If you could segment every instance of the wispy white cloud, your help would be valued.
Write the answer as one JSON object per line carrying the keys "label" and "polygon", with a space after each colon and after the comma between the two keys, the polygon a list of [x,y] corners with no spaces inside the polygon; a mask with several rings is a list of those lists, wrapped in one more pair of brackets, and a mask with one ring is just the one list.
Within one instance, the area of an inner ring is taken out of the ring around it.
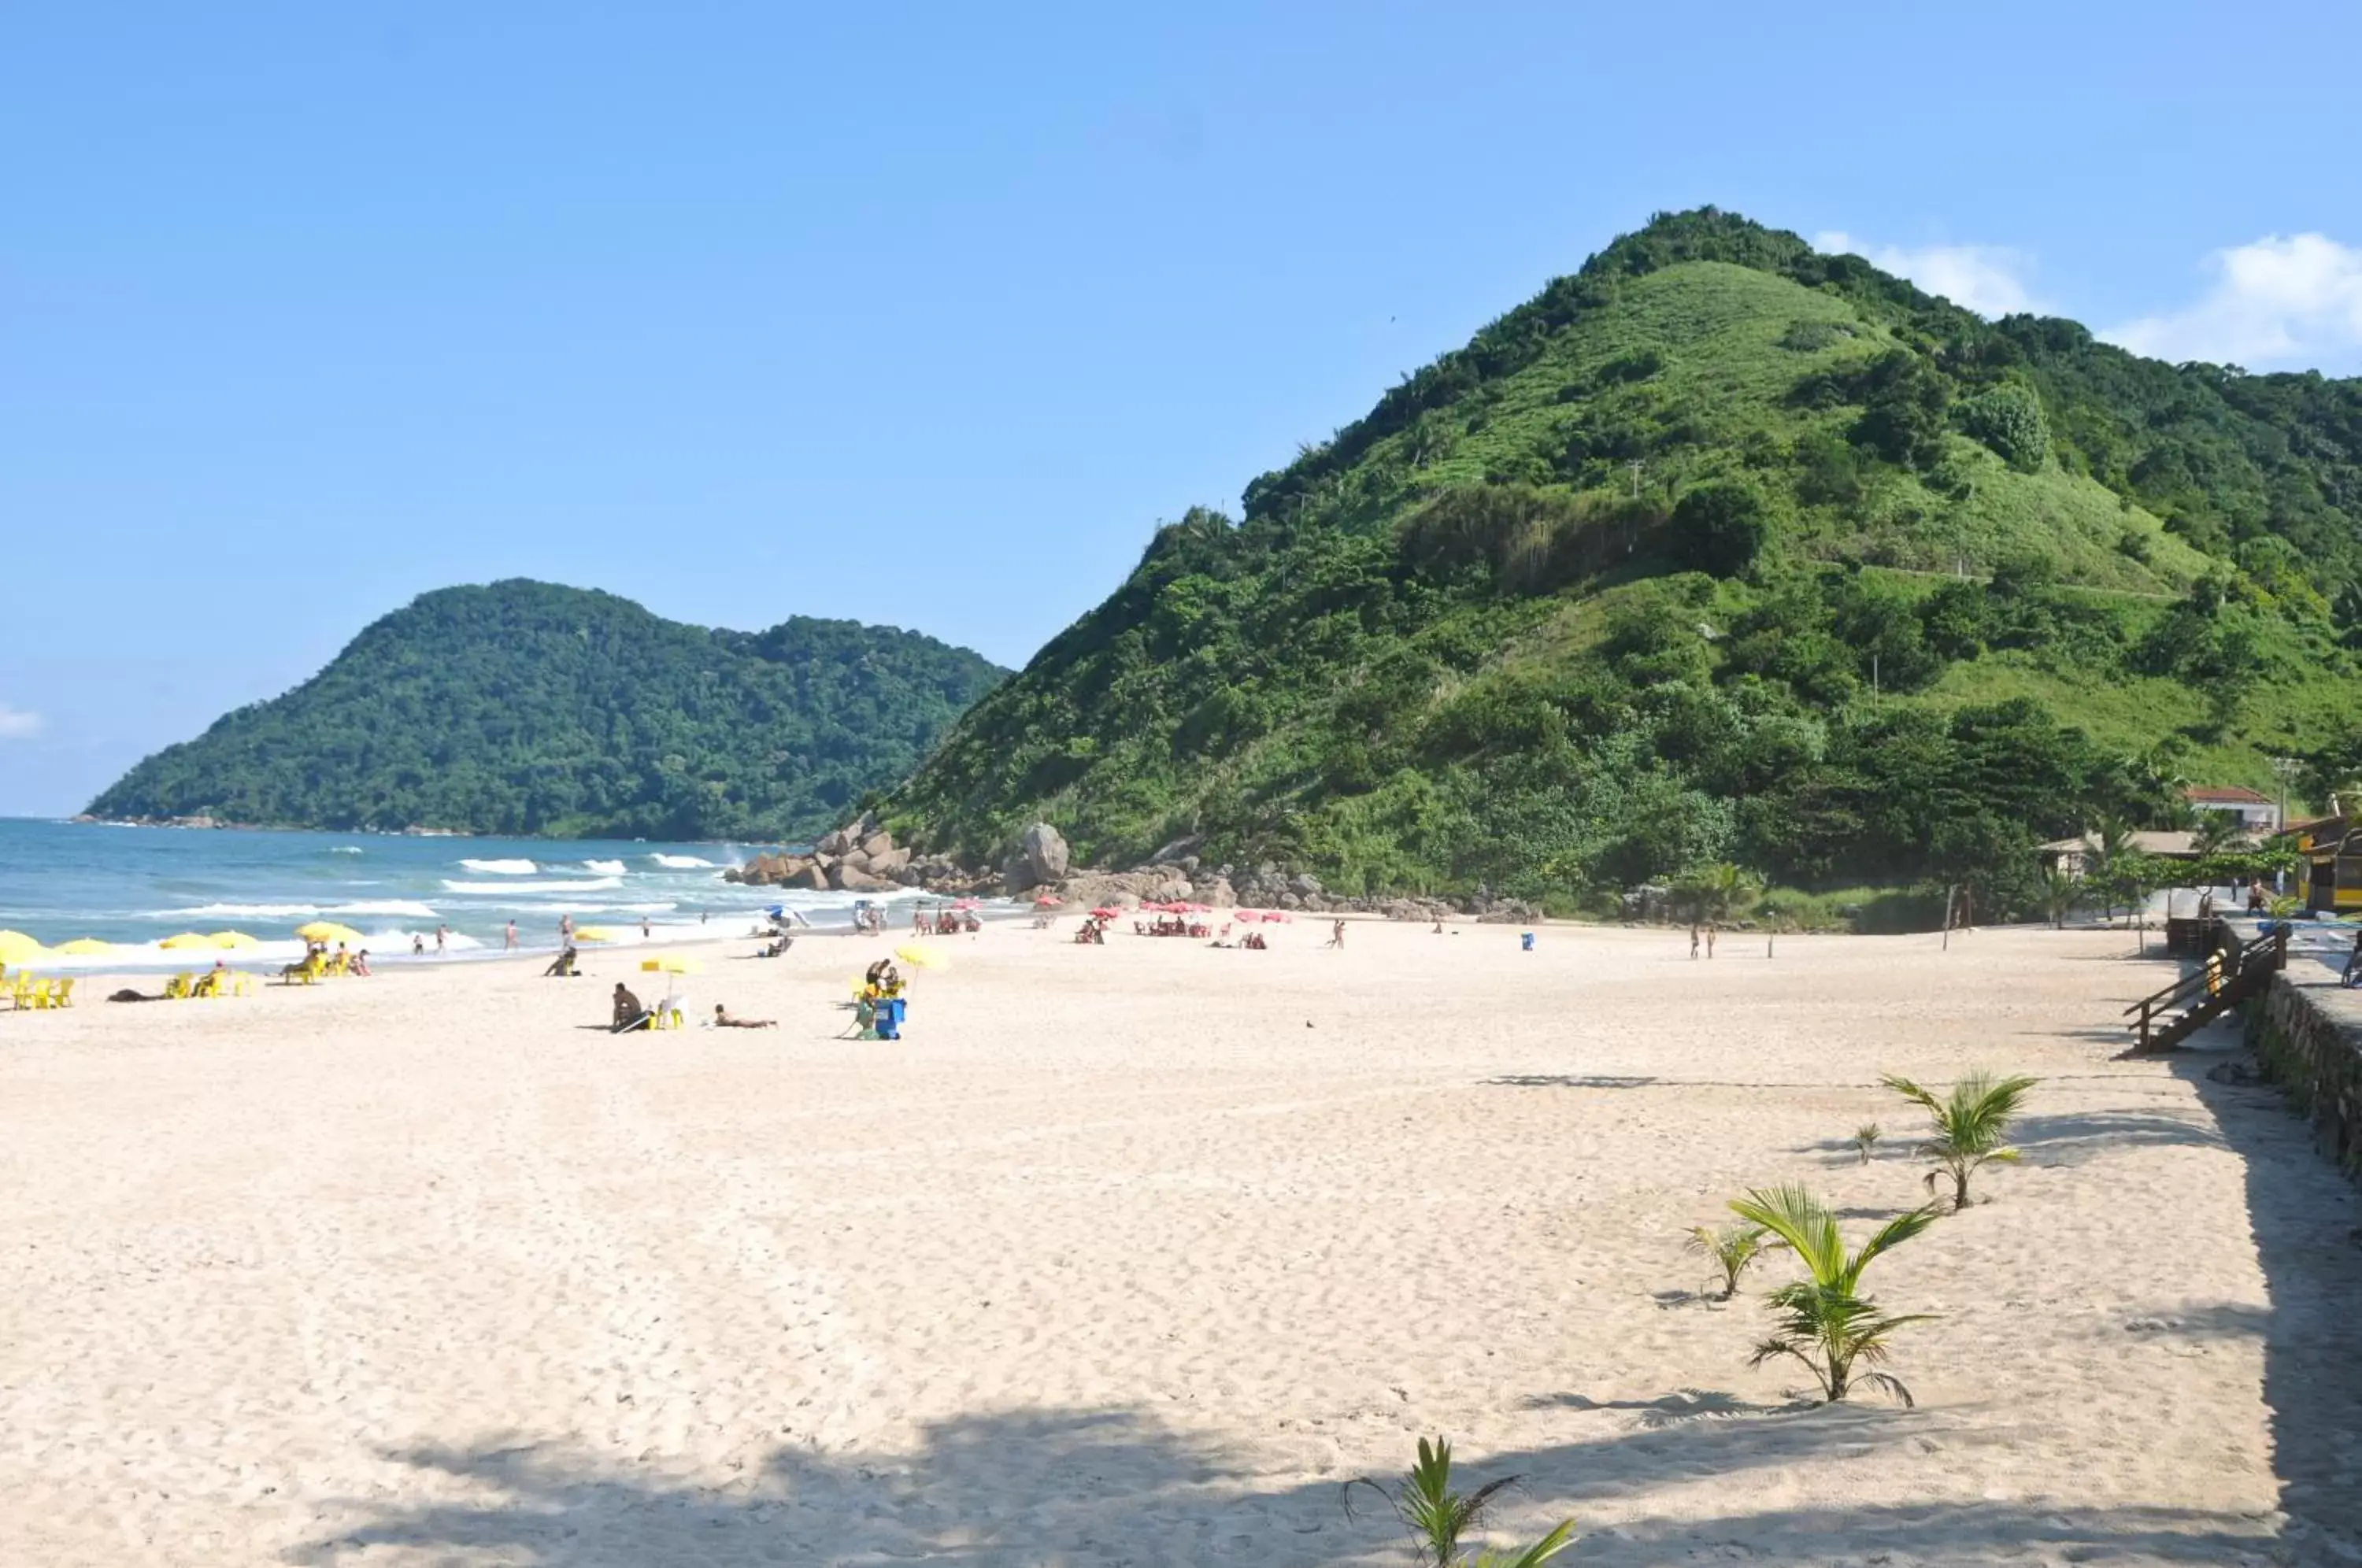
{"label": "wispy white cloud", "polygon": [[0,701],[0,740],[25,739],[38,734],[44,726],[43,717],[39,712],[17,709]]}
{"label": "wispy white cloud", "polygon": [[1874,246],[1839,230],[1815,235],[1814,247],[1826,254],[1857,254],[1884,271],[1908,279],[1923,289],[1987,318],[2052,309],[2033,290],[2034,258],[2030,253],[2010,247],[1985,245]]}
{"label": "wispy white cloud", "polygon": [[2317,232],[2270,237],[2215,252],[2204,261],[2213,281],[2196,301],[2181,309],[2134,319],[2099,334],[2135,352],[2173,361],[2199,360],[2252,368],[2342,368],[2362,363],[2362,248],[2347,246]]}

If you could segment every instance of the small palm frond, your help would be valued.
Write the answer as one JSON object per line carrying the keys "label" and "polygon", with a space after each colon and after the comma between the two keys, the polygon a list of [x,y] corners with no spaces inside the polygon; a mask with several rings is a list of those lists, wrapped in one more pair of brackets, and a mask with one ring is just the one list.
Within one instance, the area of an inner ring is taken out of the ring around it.
{"label": "small palm frond", "polygon": [[1702,1225],[1691,1229],[1686,1250],[1710,1259],[1722,1275],[1722,1299],[1728,1299],[1737,1293],[1740,1277],[1766,1248],[1767,1231],[1760,1225],[1739,1222],[1718,1229]]}
{"label": "small palm frond", "polygon": [[1364,1485],[1386,1500],[1410,1537],[1420,1562],[1450,1568],[1460,1562],[1460,1538],[1478,1529],[1484,1513],[1494,1495],[1518,1482],[1516,1475],[1496,1479],[1467,1494],[1454,1493],[1451,1485],[1451,1452],[1449,1441],[1440,1436],[1433,1441],[1419,1439],[1417,1463],[1401,1480],[1391,1486],[1367,1477],[1357,1477],[1343,1487],[1343,1507],[1349,1518],[1352,1516],[1352,1489]]}
{"label": "small palm frond", "polygon": [[1571,1518],[1562,1522],[1534,1545],[1513,1556],[1506,1555],[1488,1551],[1470,1562],[1469,1568],[1538,1568],[1573,1545],[1574,1520]]}
{"label": "small palm frond", "polygon": [[1802,1184],[1784,1184],[1775,1188],[1752,1190],[1743,1198],[1730,1201],[1729,1208],[1742,1219],[1763,1228],[1795,1252],[1816,1279],[1832,1277],[1843,1266],[1844,1248],[1833,1214]]}

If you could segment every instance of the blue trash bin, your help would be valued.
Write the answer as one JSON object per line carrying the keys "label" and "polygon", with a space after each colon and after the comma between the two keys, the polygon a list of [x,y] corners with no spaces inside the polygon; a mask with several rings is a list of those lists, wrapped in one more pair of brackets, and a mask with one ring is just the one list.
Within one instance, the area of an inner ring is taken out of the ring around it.
{"label": "blue trash bin", "polygon": [[877,1003],[876,1016],[876,1032],[881,1040],[899,1040],[900,1025],[904,1015],[906,1004],[904,998],[883,999]]}
{"label": "blue trash bin", "polygon": [[1535,933],[1529,931],[1521,933],[1521,949],[1529,952],[1534,950],[1536,943]]}

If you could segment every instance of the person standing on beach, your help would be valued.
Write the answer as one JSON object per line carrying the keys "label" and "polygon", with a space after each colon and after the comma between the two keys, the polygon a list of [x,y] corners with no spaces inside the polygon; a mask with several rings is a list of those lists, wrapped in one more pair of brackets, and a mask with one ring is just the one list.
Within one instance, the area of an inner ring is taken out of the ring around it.
{"label": "person standing on beach", "polygon": [[1345,922],[1341,918],[1332,922],[1332,934],[1330,940],[1324,946],[1341,950],[1345,943]]}
{"label": "person standing on beach", "polygon": [[504,950],[513,951],[517,948],[519,942],[515,922],[513,918],[506,924],[504,935]]}
{"label": "person standing on beach", "polygon": [[561,939],[561,947],[570,946],[572,943],[573,930],[570,913],[561,915],[559,929]]}
{"label": "person standing on beach", "polygon": [[641,923],[643,939],[646,940],[651,935],[650,920],[644,914]]}
{"label": "person standing on beach", "polygon": [[424,936],[414,932],[413,940],[413,952],[414,957],[423,957],[425,951]]}
{"label": "person standing on beach", "polygon": [[1701,927],[1697,922],[1694,922],[1690,931],[1690,939],[1689,956],[1694,961],[1699,958],[1701,948]]}
{"label": "person standing on beach", "polygon": [[1705,927],[1705,955],[1708,960],[1713,959],[1716,929],[1715,923],[1709,922]]}
{"label": "person standing on beach", "polygon": [[438,924],[436,934],[436,943],[437,955],[442,955],[446,953],[448,934],[447,925]]}

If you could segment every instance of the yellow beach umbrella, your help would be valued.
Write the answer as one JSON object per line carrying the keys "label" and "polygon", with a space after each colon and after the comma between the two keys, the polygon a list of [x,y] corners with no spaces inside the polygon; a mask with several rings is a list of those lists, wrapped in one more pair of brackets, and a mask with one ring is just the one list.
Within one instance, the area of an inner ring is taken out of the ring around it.
{"label": "yellow beach umbrella", "polygon": [[601,927],[582,927],[575,929],[574,937],[578,942],[603,943],[616,940],[616,933],[611,929]]}
{"label": "yellow beach umbrella", "polygon": [[[361,933],[352,928],[333,922],[316,921],[295,928],[294,934],[307,941],[326,943],[332,942],[357,943],[363,940]],[[191,944],[213,944],[212,938],[195,938]],[[171,941],[164,945],[173,945]]]}
{"label": "yellow beach umbrella", "polygon": [[642,961],[640,966],[643,971],[689,975],[698,974],[703,971],[703,962],[693,957],[667,954],[646,958]]}
{"label": "yellow beach umbrella", "polygon": [[214,946],[226,949],[254,947],[260,944],[258,939],[243,933],[233,931],[225,931],[212,933],[210,940]]}
{"label": "yellow beach umbrella", "polygon": [[948,955],[934,948],[918,944],[909,944],[895,949],[896,957],[918,968],[944,969],[949,966]]}
{"label": "yellow beach umbrella", "polygon": [[36,939],[27,933],[12,930],[0,930],[0,963],[19,964],[35,957],[47,955],[49,950]]}
{"label": "yellow beach umbrella", "polygon": [[210,937],[196,933],[183,933],[163,939],[158,945],[166,950],[208,947],[215,945]]}
{"label": "yellow beach umbrella", "polygon": [[114,951],[114,944],[96,938],[83,937],[71,940],[57,946],[53,951],[61,955],[79,956],[105,954]]}

